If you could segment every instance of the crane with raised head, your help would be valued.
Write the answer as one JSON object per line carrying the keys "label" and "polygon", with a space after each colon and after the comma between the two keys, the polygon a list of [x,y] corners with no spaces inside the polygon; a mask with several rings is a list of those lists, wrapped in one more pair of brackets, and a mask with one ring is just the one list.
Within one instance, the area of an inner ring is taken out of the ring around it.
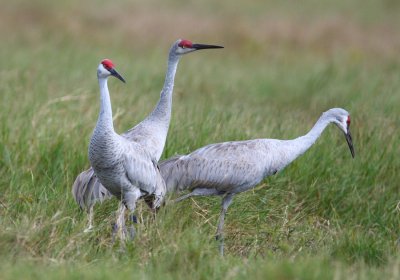
{"label": "crane with raised head", "polygon": [[248,190],[260,183],[263,179],[280,171],[310,148],[320,136],[329,123],[334,123],[342,131],[343,131],[353,158],[355,154],[350,131],[350,116],[346,110],[339,108],[333,108],[323,113],[311,130],[305,135],[292,140],[260,139],[241,141],[226,142],[208,145],[198,149],[188,155],[176,156],[159,163],[160,170],[166,184],[167,192],[175,192],[187,190],[191,192],[176,199],[176,203],[192,196],[208,196],[215,195],[222,196],[222,206],[217,228],[216,239],[220,241],[219,250],[222,256],[224,251],[223,230],[225,215],[234,195]]}
{"label": "crane with raised head", "polygon": [[[139,144],[148,152],[153,162],[157,162],[161,156],[165,143],[168,131],[171,115],[174,80],[180,58],[185,54],[199,50],[208,49],[223,48],[222,46],[194,43],[188,40],[178,39],[172,46],[169,52],[167,70],[164,85],[161,92],[159,101],[151,113],[140,123],[131,129],[121,135],[121,136],[129,141]],[[93,205],[97,202],[108,198],[112,196],[104,186],[98,180],[96,173],[92,171],[92,167],[78,175],[73,185],[72,192],[76,202],[83,208],[89,212],[89,230],[92,225],[91,223],[93,215]]]}
{"label": "crane with raised head", "polygon": [[124,82],[126,82],[119,73],[115,70],[113,62],[108,59],[102,60],[97,69],[97,74],[100,90],[100,110],[98,119],[89,144],[89,159],[95,174],[105,188],[112,194],[122,201],[119,208],[117,221],[116,225],[122,239],[125,239],[126,234],[124,212],[127,207],[132,215],[136,206],[136,202],[139,198],[153,196],[153,207],[158,207],[161,203],[165,194],[165,184],[161,176],[156,162],[151,157],[150,153],[140,144],[130,141],[116,133],[113,126],[112,111],[110,97],[107,82],[109,77],[113,76]]}

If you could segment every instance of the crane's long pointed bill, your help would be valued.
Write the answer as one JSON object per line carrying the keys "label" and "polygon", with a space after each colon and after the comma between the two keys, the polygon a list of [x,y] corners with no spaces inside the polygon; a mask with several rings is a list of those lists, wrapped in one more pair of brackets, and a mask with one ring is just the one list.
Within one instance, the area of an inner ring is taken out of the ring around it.
{"label": "crane's long pointed bill", "polygon": [[345,132],[345,137],[349,147],[351,153],[353,158],[355,157],[355,153],[352,140],[352,138],[349,128],[346,134]]}
{"label": "crane's long pointed bill", "polygon": [[112,70],[109,70],[112,76],[116,77],[117,78],[123,82],[126,83],[124,79],[115,69],[110,69]]}
{"label": "crane's long pointed bill", "polygon": [[206,49],[210,49],[225,48],[222,46],[215,45],[199,44],[193,44],[192,47],[193,48],[197,50]]}

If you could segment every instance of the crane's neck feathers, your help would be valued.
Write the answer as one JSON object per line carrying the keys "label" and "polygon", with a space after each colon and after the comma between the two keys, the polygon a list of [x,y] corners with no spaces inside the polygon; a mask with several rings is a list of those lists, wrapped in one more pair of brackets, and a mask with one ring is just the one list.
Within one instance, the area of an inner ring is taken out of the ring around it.
{"label": "crane's neck feathers", "polygon": [[101,130],[109,130],[114,131],[112,115],[112,109],[109,91],[108,89],[107,80],[109,78],[103,78],[101,77],[97,80],[99,81],[100,93],[100,110],[96,128],[101,128]]}
{"label": "crane's neck feathers", "polygon": [[290,141],[295,146],[297,151],[296,150],[295,156],[296,158],[301,155],[309,149],[316,141],[320,136],[325,129],[330,123],[334,121],[334,120],[331,116],[324,114],[323,113],[310,131],[306,134]]}
{"label": "crane's neck feathers", "polygon": [[163,87],[160,94],[160,98],[156,106],[152,112],[149,116],[150,119],[155,119],[155,120],[164,122],[168,126],[170,121],[172,106],[172,99],[174,84],[174,80],[178,65],[180,56],[175,54],[171,51],[169,57],[167,70]]}

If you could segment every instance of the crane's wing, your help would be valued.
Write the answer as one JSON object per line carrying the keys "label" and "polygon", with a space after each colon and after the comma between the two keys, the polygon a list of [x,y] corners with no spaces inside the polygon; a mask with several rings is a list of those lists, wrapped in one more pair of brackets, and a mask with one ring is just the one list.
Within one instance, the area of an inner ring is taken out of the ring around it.
{"label": "crane's wing", "polygon": [[112,197],[112,195],[100,182],[94,173],[93,169],[89,167],[89,169],[79,174],[76,179],[73,185],[72,189],[72,193],[75,200],[81,209],[89,210],[91,206],[92,206],[97,202],[102,202]]}
{"label": "crane's wing", "polygon": [[257,143],[252,143],[252,141],[241,141],[239,142],[227,142],[209,145],[199,149],[187,155],[174,157],[170,159],[160,162],[160,166],[161,172],[166,184],[168,191],[181,191],[187,189],[192,190],[199,187],[204,188],[213,188],[221,192],[230,191],[239,191],[247,186],[257,184],[263,176],[263,170],[261,165],[262,159],[262,155],[258,152],[256,147]]}
{"label": "crane's wing", "polygon": [[157,185],[157,172],[159,172],[157,167],[157,163],[152,159],[148,152],[142,148],[142,146],[134,142],[130,142],[126,149],[124,154],[123,163],[127,178],[133,186],[138,188],[147,195],[150,195],[155,193]]}

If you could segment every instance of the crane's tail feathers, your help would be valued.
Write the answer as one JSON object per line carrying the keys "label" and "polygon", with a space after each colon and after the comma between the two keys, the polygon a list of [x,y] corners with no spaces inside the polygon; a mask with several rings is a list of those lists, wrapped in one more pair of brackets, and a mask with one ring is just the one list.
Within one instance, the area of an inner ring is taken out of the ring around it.
{"label": "crane's tail feathers", "polygon": [[89,210],[94,204],[98,202],[102,203],[103,201],[108,199],[112,197],[112,195],[100,182],[94,173],[93,169],[91,168],[83,172],[78,175],[72,187],[72,194],[75,200],[81,209]]}

